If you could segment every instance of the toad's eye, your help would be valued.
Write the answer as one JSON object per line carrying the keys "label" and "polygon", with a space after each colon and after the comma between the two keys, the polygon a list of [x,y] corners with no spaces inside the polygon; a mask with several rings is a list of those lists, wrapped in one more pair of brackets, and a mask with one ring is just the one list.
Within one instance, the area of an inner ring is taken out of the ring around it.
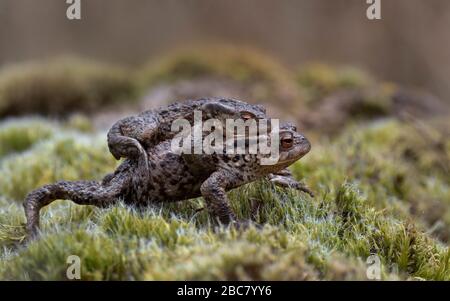
{"label": "toad's eye", "polygon": [[255,115],[251,113],[247,112],[243,112],[242,114],[241,112],[241,117],[243,120],[247,120],[255,118]]}
{"label": "toad's eye", "polygon": [[294,140],[293,139],[292,135],[287,135],[281,138],[281,144],[282,148],[291,148],[293,145]]}

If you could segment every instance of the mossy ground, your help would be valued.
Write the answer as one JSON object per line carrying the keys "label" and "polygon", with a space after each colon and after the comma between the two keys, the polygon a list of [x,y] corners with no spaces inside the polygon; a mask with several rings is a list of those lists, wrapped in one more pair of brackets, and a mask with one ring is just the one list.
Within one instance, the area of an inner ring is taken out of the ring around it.
{"label": "mossy ground", "polygon": [[[297,177],[303,179],[318,194],[314,199],[294,191],[278,189],[263,180],[229,192],[232,205],[239,217],[250,218],[266,226],[261,230],[251,229],[243,231],[227,228],[216,228],[205,211],[202,199],[138,209],[121,204],[105,209],[75,205],[67,201],[58,201],[43,210],[41,239],[24,244],[24,218],[21,202],[26,193],[35,187],[59,179],[97,178],[113,169],[116,163],[108,153],[103,133],[83,133],[66,124],[58,124],[41,119],[9,120],[0,125],[0,139],[4,149],[0,163],[0,168],[3,179],[0,186],[0,279],[65,279],[66,260],[69,255],[78,255],[81,259],[82,279],[275,279],[279,280],[312,279],[366,279],[366,259],[371,253],[381,257],[383,279],[425,279],[450,280],[450,251],[448,247],[448,230],[450,226],[450,195],[448,177],[439,163],[442,158],[433,158],[433,150],[425,151],[413,131],[406,125],[390,120],[364,125],[353,125],[333,139],[314,139],[312,152],[291,168]],[[438,215],[431,218],[426,214],[436,206],[440,208]],[[14,137],[27,137],[15,142],[10,133],[15,133]],[[418,152],[414,162],[410,157],[410,152]]]}
{"label": "mossy ground", "polygon": [[[327,96],[339,90],[376,90],[362,96],[360,111],[383,111],[375,121],[366,114],[346,114],[346,119],[332,135],[324,134],[319,126],[304,133],[312,142],[312,152],[291,167],[295,177],[307,183],[316,193],[315,199],[295,191],[280,189],[263,180],[229,192],[232,206],[240,218],[249,218],[265,226],[262,230],[251,228],[241,232],[231,228],[218,228],[205,211],[202,198],[183,202],[155,205],[147,209],[128,207],[121,203],[106,209],[76,205],[68,201],[57,201],[42,210],[42,231],[40,239],[26,243],[22,202],[26,194],[36,187],[59,180],[98,179],[118,166],[106,146],[105,131],[95,130],[87,116],[79,115],[57,121],[35,117],[1,120],[0,126],[0,279],[14,280],[25,279],[66,279],[67,257],[74,254],[81,258],[81,276],[83,280],[115,280],[136,279],[155,280],[216,279],[319,280],[366,280],[366,258],[373,253],[381,258],[383,280],[406,279],[450,280],[450,144],[448,119],[423,122],[401,122],[390,114],[390,94],[395,87],[390,84],[378,84],[368,75],[352,68],[337,69],[321,65],[312,65],[292,74],[270,58],[252,50],[221,47],[200,52],[190,51],[169,55],[157,65],[150,64],[132,73],[103,64],[66,60],[4,68],[0,74],[0,116],[25,114],[66,115],[79,111],[95,111],[119,100],[134,100],[144,87],[199,77],[218,78],[239,82],[250,90],[249,94],[293,112],[314,108]],[[284,90],[293,91],[288,98],[290,106],[281,102]]]}

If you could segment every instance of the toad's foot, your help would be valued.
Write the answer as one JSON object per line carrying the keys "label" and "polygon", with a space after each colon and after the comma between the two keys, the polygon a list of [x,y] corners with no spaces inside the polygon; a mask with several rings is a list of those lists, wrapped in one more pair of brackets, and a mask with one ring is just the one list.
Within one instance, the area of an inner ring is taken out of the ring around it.
{"label": "toad's foot", "polygon": [[[147,154],[144,149],[138,140],[133,138],[122,136],[116,136],[113,141],[112,139],[108,140],[109,150],[116,160],[118,160],[121,158],[138,158]],[[114,142],[114,144],[111,143]]]}
{"label": "toad's foot", "polygon": [[314,198],[314,193],[304,184],[295,180],[295,179],[290,176],[274,175],[269,175],[269,180],[276,185],[283,188],[292,188],[303,192],[308,194],[309,195],[313,198]]}

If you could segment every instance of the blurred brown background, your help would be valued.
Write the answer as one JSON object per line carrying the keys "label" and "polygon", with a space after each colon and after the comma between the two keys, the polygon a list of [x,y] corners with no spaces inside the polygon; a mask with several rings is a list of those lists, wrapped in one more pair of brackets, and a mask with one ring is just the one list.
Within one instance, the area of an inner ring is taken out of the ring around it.
{"label": "blurred brown background", "polygon": [[405,85],[425,88],[447,101],[450,97],[450,87],[447,83],[450,76],[450,0],[382,0],[382,21],[369,21],[366,17],[366,0],[243,0],[239,1],[215,0],[82,0],[82,21],[68,21],[65,16],[67,5],[64,0],[0,0],[0,66],[7,63],[48,57],[64,54],[73,54],[135,65],[173,48],[208,41],[214,41],[255,46],[275,55],[287,65],[294,66],[309,61],[320,61],[336,64],[351,64],[364,68],[382,79],[395,81]]}

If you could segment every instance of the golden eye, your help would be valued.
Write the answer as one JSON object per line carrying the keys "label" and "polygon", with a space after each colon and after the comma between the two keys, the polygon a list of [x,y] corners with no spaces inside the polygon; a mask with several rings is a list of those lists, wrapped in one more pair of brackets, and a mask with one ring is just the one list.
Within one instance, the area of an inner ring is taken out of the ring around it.
{"label": "golden eye", "polygon": [[241,112],[241,117],[243,120],[247,120],[255,118],[255,115],[251,113],[247,112],[243,112],[242,114]]}

